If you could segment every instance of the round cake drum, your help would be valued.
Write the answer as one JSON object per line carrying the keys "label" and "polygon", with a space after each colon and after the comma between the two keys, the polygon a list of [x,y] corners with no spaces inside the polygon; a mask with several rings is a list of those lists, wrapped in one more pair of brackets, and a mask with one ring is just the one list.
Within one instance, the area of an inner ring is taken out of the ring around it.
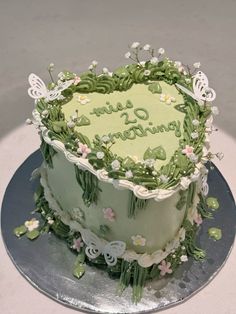
{"label": "round cake drum", "polygon": [[[46,295],[63,304],[82,311],[92,313],[146,313],[160,310],[177,304],[184,301],[205,286],[218,272],[224,264],[229,254],[233,244],[235,234],[236,218],[235,202],[228,186],[222,175],[216,167],[209,171],[208,181],[210,188],[210,195],[218,198],[221,208],[214,213],[214,219],[206,219],[203,224],[198,235],[198,241],[200,245],[207,253],[207,258],[202,262],[197,262],[191,259],[180,266],[173,276],[159,280],[155,280],[147,284],[141,302],[136,305],[131,302],[131,289],[127,289],[121,297],[116,295],[117,281],[109,278],[106,273],[96,268],[87,266],[85,275],[79,280],[74,277],[71,272],[76,256],[69,250],[64,242],[51,234],[46,234],[35,241],[30,241],[25,238],[18,239],[13,233],[13,229],[21,223],[28,219],[30,212],[34,209],[33,194],[38,183],[28,181],[33,170],[42,163],[40,152],[36,151],[17,170],[7,188],[3,202],[1,222],[2,233],[8,253],[16,267],[31,284]],[[214,241],[208,237],[208,230],[211,226],[221,228],[223,237],[220,241]]]}

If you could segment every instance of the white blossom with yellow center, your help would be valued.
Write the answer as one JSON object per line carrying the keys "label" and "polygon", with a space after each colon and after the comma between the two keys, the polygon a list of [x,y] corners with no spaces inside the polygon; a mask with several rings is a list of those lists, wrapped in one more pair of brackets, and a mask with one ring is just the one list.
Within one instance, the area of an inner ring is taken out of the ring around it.
{"label": "white blossom with yellow center", "polygon": [[160,101],[163,102],[164,102],[169,105],[173,102],[176,102],[176,99],[170,95],[166,94],[161,94],[160,97]]}
{"label": "white blossom with yellow center", "polygon": [[30,219],[32,220],[26,221],[25,222],[25,226],[28,230],[29,231],[33,231],[33,230],[38,228],[39,226],[39,221],[34,218]]}
{"label": "white blossom with yellow center", "polygon": [[145,246],[146,244],[146,239],[140,235],[134,235],[136,236],[132,236],[131,238],[133,242],[133,245],[138,246]]}
{"label": "white blossom with yellow center", "polygon": [[78,95],[77,100],[80,104],[84,105],[88,103],[89,101],[90,103],[90,99],[85,95]]}

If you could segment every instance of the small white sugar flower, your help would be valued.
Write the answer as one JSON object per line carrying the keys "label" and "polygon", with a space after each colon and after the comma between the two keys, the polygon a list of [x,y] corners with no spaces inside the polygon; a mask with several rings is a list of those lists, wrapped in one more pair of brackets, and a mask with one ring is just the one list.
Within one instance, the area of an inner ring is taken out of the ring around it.
{"label": "small white sugar flower", "polygon": [[201,63],[199,62],[195,62],[193,65],[193,66],[195,69],[199,69],[201,65]]}
{"label": "small white sugar flower", "polygon": [[191,135],[192,140],[193,139],[197,139],[199,135],[198,132],[192,132]]}
{"label": "small white sugar flower", "polygon": [[195,126],[199,126],[200,123],[199,120],[195,119],[193,121],[192,119],[192,124]]}
{"label": "small white sugar flower", "polygon": [[104,137],[103,135],[101,139],[103,143],[109,143],[110,141],[110,137],[106,135],[104,135]]}
{"label": "small white sugar flower", "polygon": [[125,172],[125,177],[128,178],[128,179],[133,177],[133,174],[131,170],[129,170]]}
{"label": "small white sugar flower", "polygon": [[105,152],[97,152],[96,157],[101,160],[102,159],[103,159],[105,154],[103,153]]}
{"label": "small white sugar flower", "polygon": [[145,76],[149,76],[151,72],[150,70],[145,70],[144,73]]}
{"label": "small white sugar flower", "polygon": [[159,54],[163,55],[165,52],[164,48],[159,48],[158,51]]}
{"label": "small white sugar flower", "polygon": [[116,171],[118,171],[120,168],[120,162],[118,160],[114,160],[111,164],[112,169]]}
{"label": "small white sugar flower", "polygon": [[48,217],[47,220],[49,225],[52,225],[54,222],[54,220],[50,217]]}
{"label": "small white sugar flower", "polygon": [[180,180],[180,186],[181,190],[186,190],[189,186],[191,182],[191,180],[187,177],[182,177]]}
{"label": "small white sugar flower", "polygon": [[218,107],[214,106],[212,106],[211,109],[213,115],[218,115],[219,114],[219,110]]}
{"label": "small white sugar flower", "polygon": [[92,63],[93,67],[96,67],[98,64],[99,63],[95,60],[93,60]]}
{"label": "small white sugar flower", "polygon": [[103,70],[102,70],[104,74],[108,74],[109,72],[109,70],[105,67],[104,66]]}
{"label": "small white sugar flower", "polygon": [[181,262],[187,262],[188,260],[188,259],[187,255],[182,255],[180,258]]}
{"label": "small white sugar flower", "polygon": [[184,68],[185,67],[182,66],[178,67],[178,71],[181,73],[182,72],[184,72]]}
{"label": "small white sugar flower", "polygon": [[31,125],[33,123],[31,119],[27,118],[25,122],[27,125]]}
{"label": "small white sugar flower", "polygon": [[194,154],[190,154],[188,157],[193,163],[197,163],[198,161],[198,156],[197,155],[193,153]]}
{"label": "small white sugar flower", "polygon": [[143,48],[143,50],[148,51],[150,50],[151,46],[149,44],[145,44]]}
{"label": "small white sugar flower", "polygon": [[151,64],[157,64],[158,62],[158,58],[156,57],[152,57],[150,61]]}
{"label": "small white sugar flower", "polygon": [[131,57],[131,54],[132,53],[128,52],[125,54],[125,58],[128,59]]}
{"label": "small white sugar flower", "polygon": [[58,78],[61,80],[63,80],[65,77],[64,73],[62,72],[61,71],[58,75]]}
{"label": "small white sugar flower", "polygon": [[52,70],[53,70],[54,66],[54,63],[50,63],[49,65],[49,69]]}
{"label": "small white sugar flower", "polygon": [[65,98],[62,94],[58,96],[57,99],[60,100],[64,100],[66,97]]}
{"label": "small white sugar flower", "polygon": [[140,45],[140,43],[138,42],[133,42],[131,46],[132,49],[135,49],[139,47]]}
{"label": "small white sugar flower", "polygon": [[145,159],[147,160],[143,160],[145,161],[143,162],[145,166],[150,168],[154,167],[155,161],[154,159]]}
{"label": "small white sugar flower", "polygon": [[94,68],[92,64],[90,65],[89,65],[88,69],[90,70],[94,70],[92,69]]}
{"label": "small white sugar flower", "polygon": [[178,68],[182,66],[182,63],[179,61],[175,61],[174,64],[175,67]]}
{"label": "small white sugar flower", "polygon": [[160,177],[159,177],[162,183],[167,183],[169,179],[167,176],[162,174]]}
{"label": "small white sugar flower", "polygon": [[191,83],[191,79],[189,78],[185,78],[185,82],[188,84]]}
{"label": "small white sugar flower", "polygon": [[67,127],[70,128],[74,128],[75,127],[75,123],[73,121],[69,121],[68,123],[67,121]]}
{"label": "small white sugar flower", "polygon": [[143,68],[144,67],[146,62],[145,61],[141,61],[140,64]]}
{"label": "small white sugar flower", "polygon": [[43,117],[47,117],[49,113],[48,110],[43,110],[41,114]]}

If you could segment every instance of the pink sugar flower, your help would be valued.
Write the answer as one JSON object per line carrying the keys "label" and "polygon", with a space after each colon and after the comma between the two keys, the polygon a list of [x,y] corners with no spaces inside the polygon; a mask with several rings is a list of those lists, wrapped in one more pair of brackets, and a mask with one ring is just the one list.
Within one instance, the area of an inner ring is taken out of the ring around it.
{"label": "pink sugar flower", "polygon": [[78,153],[82,154],[82,158],[86,158],[87,156],[91,151],[91,149],[86,145],[88,144],[85,144],[79,143],[79,147],[77,151]]}
{"label": "pink sugar flower", "polygon": [[83,243],[81,238],[80,237],[76,239],[73,239],[73,244],[72,248],[76,250],[78,252],[80,252],[80,250],[84,245],[84,243]]}
{"label": "pink sugar flower", "polygon": [[193,152],[194,148],[192,146],[186,145],[184,149],[183,148],[182,153],[189,157],[190,156],[194,153]]}
{"label": "pink sugar flower", "polygon": [[104,218],[112,222],[115,221],[115,213],[112,208],[104,208],[103,211],[104,214]]}
{"label": "pink sugar flower", "polygon": [[79,76],[76,76],[74,79],[74,85],[78,85],[80,83],[81,79]]}
{"label": "pink sugar flower", "polygon": [[201,225],[203,221],[201,215],[200,214],[196,212],[193,218],[194,222],[198,225],[197,226]]}
{"label": "pink sugar flower", "polygon": [[161,276],[163,276],[167,273],[170,274],[172,273],[171,264],[170,262],[165,263],[167,262],[164,260],[162,260],[158,267],[159,268],[161,272],[160,271]]}

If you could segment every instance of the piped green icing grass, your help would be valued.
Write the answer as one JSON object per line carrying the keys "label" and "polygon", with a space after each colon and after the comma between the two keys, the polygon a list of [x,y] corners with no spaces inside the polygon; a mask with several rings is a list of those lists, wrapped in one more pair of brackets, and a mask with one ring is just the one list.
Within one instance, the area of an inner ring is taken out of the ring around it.
{"label": "piped green icing grass", "polygon": [[130,195],[129,197],[128,214],[128,218],[135,218],[139,210],[145,209],[147,205],[148,200],[144,199],[139,199],[141,198],[136,197],[132,191],[130,191],[129,194]]}
{"label": "piped green icing grass", "polygon": [[53,163],[52,158],[56,153],[56,151],[48,144],[43,140],[43,138],[42,137],[41,142],[40,149],[43,156],[44,160],[50,168],[53,168]]}
{"label": "piped green icing grass", "polygon": [[83,191],[82,198],[86,206],[90,206],[93,203],[97,204],[98,196],[100,189],[98,185],[98,179],[93,174],[86,170],[83,170],[79,169],[75,164],[75,172],[77,181]]}

